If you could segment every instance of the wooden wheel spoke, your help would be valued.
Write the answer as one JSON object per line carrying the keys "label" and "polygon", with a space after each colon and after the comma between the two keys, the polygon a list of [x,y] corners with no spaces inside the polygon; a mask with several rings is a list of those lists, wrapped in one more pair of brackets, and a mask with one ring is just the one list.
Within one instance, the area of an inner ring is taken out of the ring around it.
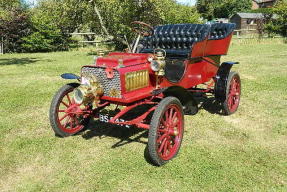
{"label": "wooden wheel spoke", "polygon": [[70,121],[71,119],[70,115],[67,120],[66,118],[66,121],[64,125],[63,126],[65,129],[67,125]]}
{"label": "wooden wheel spoke", "polygon": [[69,107],[69,105],[63,101],[60,102],[67,107],[68,109]]}
{"label": "wooden wheel spoke", "polygon": [[60,122],[66,118],[66,117],[70,115],[68,114],[67,112],[64,116],[59,119]]}
{"label": "wooden wheel spoke", "polygon": [[160,148],[158,150],[159,153],[161,153],[164,147],[166,140],[166,138],[165,138],[160,145]]}
{"label": "wooden wheel spoke", "polygon": [[73,129],[74,118],[71,118],[69,125],[70,123],[70,129]]}
{"label": "wooden wheel spoke", "polygon": [[177,116],[177,112],[175,112],[172,118],[172,125],[175,126],[177,124],[178,120]]}
{"label": "wooden wheel spoke", "polygon": [[168,149],[167,151],[169,140],[167,140],[164,145],[163,154],[163,155],[167,155]]}
{"label": "wooden wheel spoke", "polygon": [[168,120],[169,124],[173,123],[172,122],[173,110],[173,108],[171,108],[169,113]]}
{"label": "wooden wheel spoke", "polygon": [[72,102],[69,95],[69,92],[66,96],[68,100],[70,105],[72,104]]}
{"label": "wooden wheel spoke", "polygon": [[77,117],[74,118],[75,122],[76,125],[80,125],[80,123]]}
{"label": "wooden wheel spoke", "polygon": [[228,104],[231,109],[232,106],[232,97],[229,97],[228,100]]}
{"label": "wooden wheel spoke", "polygon": [[163,135],[158,138],[157,143],[159,143],[165,138],[168,136],[165,132]]}
{"label": "wooden wheel spoke", "polygon": [[161,119],[161,123],[162,123],[164,127],[167,127],[167,124],[165,120],[163,119]]}
{"label": "wooden wheel spoke", "polygon": [[168,121],[168,117],[169,117],[168,111],[166,111],[164,117],[166,118],[164,120],[165,122]]}
{"label": "wooden wheel spoke", "polygon": [[176,118],[173,123],[173,126],[176,127],[177,127],[177,125],[179,121],[179,120],[180,119]]}
{"label": "wooden wheel spoke", "polygon": [[168,149],[171,150],[173,146],[171,142],[173,141],[171,139],[170,142],[168,144]]}

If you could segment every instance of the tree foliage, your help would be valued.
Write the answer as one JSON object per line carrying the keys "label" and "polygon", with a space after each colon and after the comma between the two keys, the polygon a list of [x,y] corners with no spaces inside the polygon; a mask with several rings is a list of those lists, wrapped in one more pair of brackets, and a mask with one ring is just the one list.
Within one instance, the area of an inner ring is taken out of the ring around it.
{"label": "tree foliage", "polygon": [[138,20],[145,22],[154,26],[161,24],[174,23],[198,23],[200,15],[197,12],[195,8],[178,4],[175,0],[150,0],[140,1],[122,0],[112,0],[108,1],[104,0],[92,0],[90,6],[91,4],[90,10],[86,13],[90,13],[90,22],[85,22],[89,25],[84,25],[86,29],[102,34],[106,36],[111,36],[115,40],[119,41],[118,34],[127,34],[128,39],[132,39],[134,37],[131,31],[131,22]]}
{"label": "tree foliage", "polygon": [[[5,36],[6,41],[13,42],[17,41],[17,50],[9,48],[12,51],[27,51],[31,52],[42,51],[49,51],[64,50],[68,49],[70,41],[70,37],[69,33],[78,32],[93,32],[120,43],[122,45],[124,41],[119,35],[122,34],[127,34],[128,39],[132,39],[135,36],[131,32],[131,22],[137,20],[145,22],[155,26],[155,25],[171,23],[198,23],[200,16],[194,7],[179,4],[174,0],[84,0],[39,0],[35,7],[27,7],[22,0],[0,0],[0,13],[1,23],[0,24],[1,34]],[[6,35],[13,33],[15,30],[18,34],[13,40]],[[23,14],[18,11],[15,10],[22,10]],[[11,24],[12,20],[15,20],[13,24]]]}
{"label": "tree foliage", "polygon": [[280,34],[285,37],[287,37],[287,0],[279,0],[276,4],[272,11],[275,16],[275,19],[272,20],[267,26],[267,27],[269,30],[270,31]]}
{"label": "tree foliage", "polygon": [[0,0],[0,38],[3,38],[5,46],[4,47],[4,52],[22,52],[24,51],[21,46],[23,42],[22,38],[30,34],[31,32],[31,27],[32,25],[29,19],[29,14],[20,0]]}
{"label": "tree foliage", "polygon": [[215,18],[228,18],[230,17],[237,12],[239,12],[246,11],[250,9],[252,5],[252,0],[239,0],[241,1],[235,0],[198,0],[196,5],[198,12],[202,14],[202,16],[206,19],[211,20]]}

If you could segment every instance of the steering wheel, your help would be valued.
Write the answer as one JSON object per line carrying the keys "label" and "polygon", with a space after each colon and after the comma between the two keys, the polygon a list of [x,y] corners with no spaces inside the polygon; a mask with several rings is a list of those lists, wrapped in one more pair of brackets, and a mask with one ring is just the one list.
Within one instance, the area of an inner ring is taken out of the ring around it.
{"label": "steering wheel", "polygon": [[153,27],[150,25],[143,22],[137,21],[133,21],[135,22],[130,23],[134,25],[140,25],[137,27],[132,27],[132,31],[133,31],[144,37],[153,35],[154,31]]}

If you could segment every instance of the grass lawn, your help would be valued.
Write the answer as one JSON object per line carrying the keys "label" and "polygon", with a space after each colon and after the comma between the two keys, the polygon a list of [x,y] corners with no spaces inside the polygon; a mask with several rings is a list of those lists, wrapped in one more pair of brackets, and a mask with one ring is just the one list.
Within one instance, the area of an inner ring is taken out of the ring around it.
{"label": "grass lawn", "polygon": [[94,123],[82,134],[63,139],[55,137],[49,124],[48,113],[51,100],[57,89],[64,84],[70,82],[59,77],[60,73],[69,72],[79,73],[81,65],[92,63],[93,58],[85,51],[49,53],[0,55],[0,77],[1,81],[0,108],[0,191],[177,191],[287,191],[287,45],[270,42],[259,44],[233,44],[228,55],[221,60],[226,61],[238,61],[242,63],[234,68],[241,74],[243,90],[240,108],[233,116],[221,116],[202,109],[196,116],[185,116],[185,134],[180,153],[174,160],[162,167],[155,167],[148,163],[144,157],[147,138],[147,134],[136,129],[112,128]]}

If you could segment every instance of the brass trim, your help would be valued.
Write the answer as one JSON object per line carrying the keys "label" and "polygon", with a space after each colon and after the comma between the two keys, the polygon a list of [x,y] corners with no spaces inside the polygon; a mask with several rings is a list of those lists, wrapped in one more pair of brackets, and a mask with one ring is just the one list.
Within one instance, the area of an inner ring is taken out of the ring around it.
{"label": "brass trim", "polygon": [[131,91],[142,88],[147,87],[149,84],[149,75],[148,70],[141,70],[139,71],[129,72],[125,74],[125,83],[126,91]]}

